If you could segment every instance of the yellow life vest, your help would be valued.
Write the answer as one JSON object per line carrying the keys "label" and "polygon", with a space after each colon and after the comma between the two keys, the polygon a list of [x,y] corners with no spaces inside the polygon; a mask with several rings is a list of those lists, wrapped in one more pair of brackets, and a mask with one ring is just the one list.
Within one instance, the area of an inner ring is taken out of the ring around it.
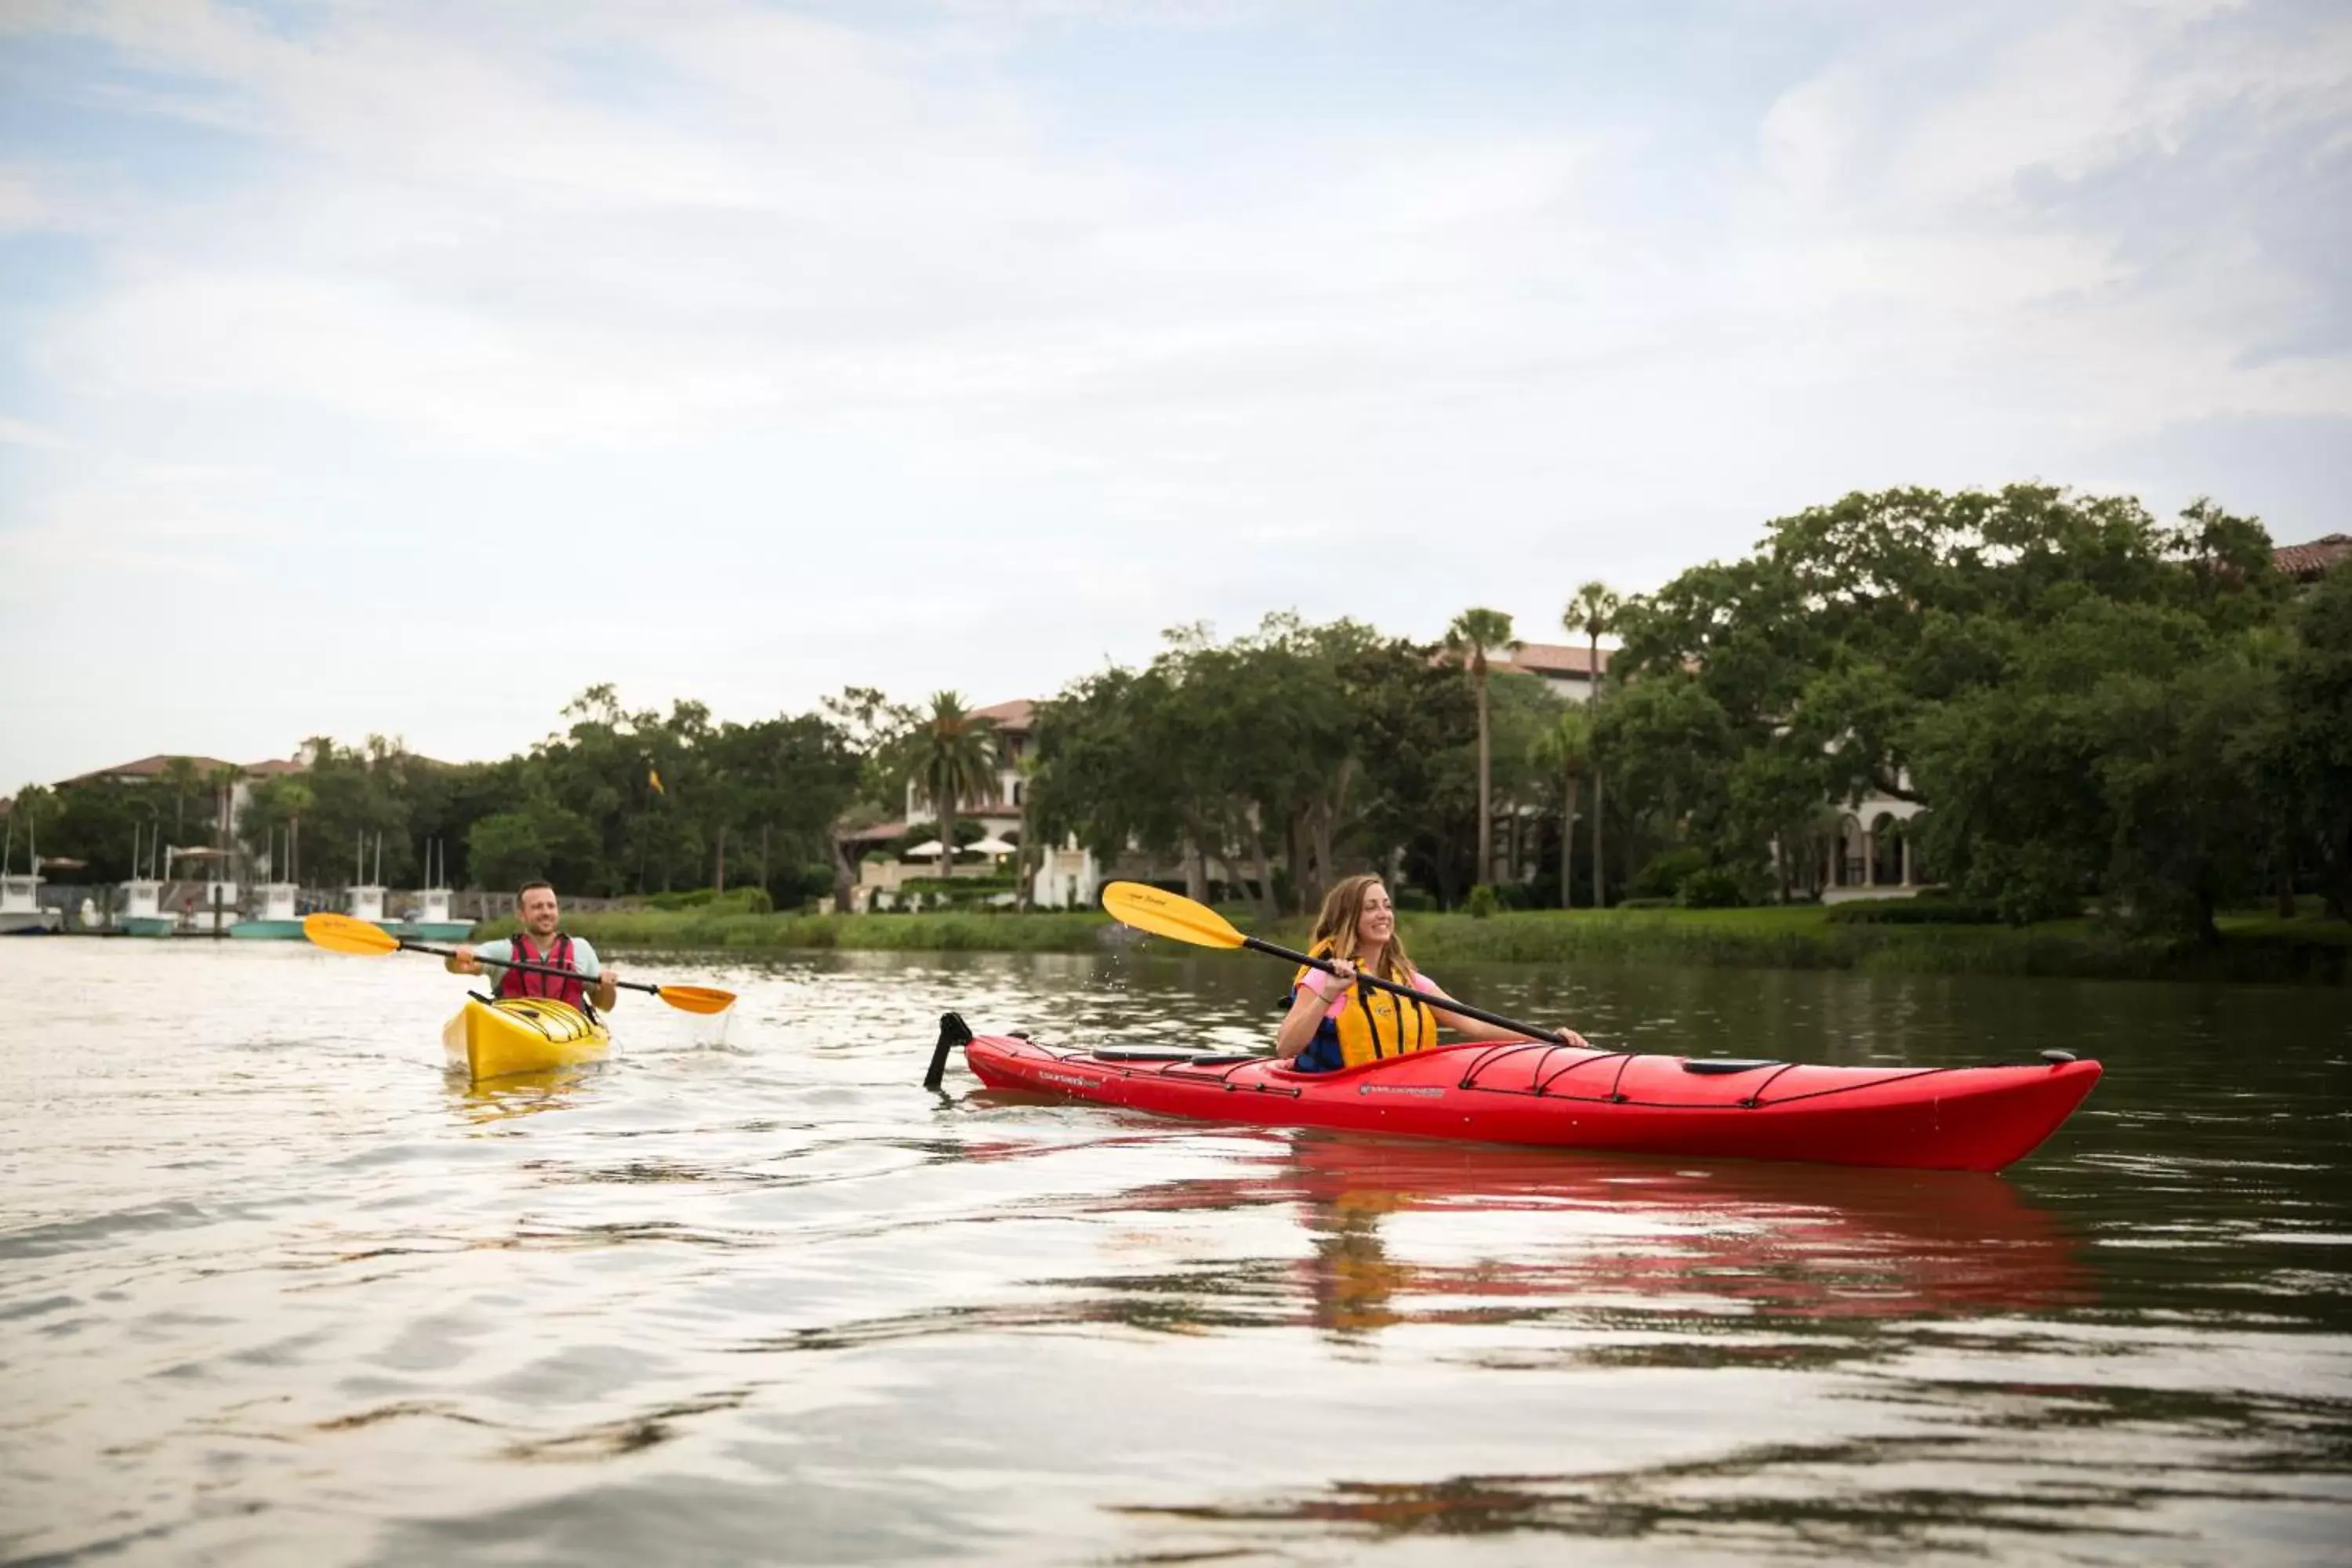
{"label": "yellow life vest", "polygon": [[[1359,984],[1350,989],[1347,1005],[1335,1019],[1327,1015],[1318,1025],[1318,1037],[1335,1029],[1341,1065],[1351,1068],[1380,1059],[1428,1048],[1438,1044],[1437,1021],[1433,1010],[1427,1005]],[[1322,972],[1301,966],[1294,978],[1294,990]],[[1328,943],[1315,949],[1315,957],[1328,957],[1330,951]],[[1323,1054],[1311,1045],[1307,1055]]]}

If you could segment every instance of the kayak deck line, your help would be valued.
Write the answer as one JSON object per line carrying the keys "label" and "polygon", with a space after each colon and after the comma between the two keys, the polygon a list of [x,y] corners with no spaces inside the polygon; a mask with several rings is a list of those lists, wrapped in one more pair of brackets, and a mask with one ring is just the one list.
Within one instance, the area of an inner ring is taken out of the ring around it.
{"label": "kayak deck line", "polygon": [[1172,1116],[1391,1132],[1461,1141],[1923,1169],[1997,1170],[2032,1151],[2072,1114],[2101,1077],[2100,1064],[2050,1051],[2038,1065],[1897,1068],[1837,1067],[1756,1058],[1694,1058],[1537,1042],[1464,1042],[1325,1073],[1301,1073],[1276,1058],[1152,1046],[1109,1046],[1101,1052],[1042,1045],[1024,1034],[976,1036],[957,1014],[945,1015],[925,1085],[938,1089],[948,1056],[960,1046],[984,1087],[1044,1092]]}

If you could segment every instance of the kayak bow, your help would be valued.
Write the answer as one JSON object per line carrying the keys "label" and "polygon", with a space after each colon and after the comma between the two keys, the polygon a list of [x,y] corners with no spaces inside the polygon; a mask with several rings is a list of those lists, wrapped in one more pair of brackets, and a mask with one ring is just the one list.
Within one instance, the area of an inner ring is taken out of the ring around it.
{"label": "kayak bow", "polygon": [[444,1026],[443,1041],[451,1068],[464,1070],[476,1081],[600,1060],[609,1052],[611,1036],[604,1023],[557,1000],[541,998],[511,998],[489,1002],[470,994],[457,1015]]}

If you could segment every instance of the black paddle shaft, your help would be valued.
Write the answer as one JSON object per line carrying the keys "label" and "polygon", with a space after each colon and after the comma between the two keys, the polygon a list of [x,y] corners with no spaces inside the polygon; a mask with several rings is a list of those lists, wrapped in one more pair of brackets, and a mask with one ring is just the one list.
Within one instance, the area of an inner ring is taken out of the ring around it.
{"label": "black paddle shaft", "polygon": [[[557,977],[577,979],[588,984],[597,984],[604,976],[591,977],[572,969],[511,960],[478,959],[477,962],[491,967],[501,967]],[[398,949],[446,957],[457,956],[456,950],[398,939]],[[617,987],[639,991],[656,995],[661,994],[661,987],[649,983],[624,982],[614,978],[610,982]]]}
{"label": "black paddle shaft", "polygon": [[[1536,1041],[1560,1041],[1559,1031],[1540,1028],[1452,999],[1424,993],[1358,971],[1359,984],[1516,1032]],[[1329,973],[1336,972],[1331,961],[1317,958],[1250,936],[1243,937],[1244,946]]]}

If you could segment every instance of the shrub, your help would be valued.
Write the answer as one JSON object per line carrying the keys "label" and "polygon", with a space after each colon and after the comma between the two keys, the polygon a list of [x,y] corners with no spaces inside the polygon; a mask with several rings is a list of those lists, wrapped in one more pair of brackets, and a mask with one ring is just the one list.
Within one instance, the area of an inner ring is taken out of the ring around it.
{"label": "shrub", "polygon": [[1681,879],[1674,901],[1678,907],[1696,910],[1740,907],[1748,901],[1743,879],[1730,868],[1707,866],[1693,870]]}
{"label": "shrub", "polygon": [[1434,912],[1439,907],[1435,897],[1427,890],[1416,888],[1407,887],[1391,889],[1393,908],[1400,912]]}
{"label": "shrub", "polygon": [[710,888],[670,890],[649,895],[646,902],[653,909],[667,911],[694,910],[717,914],[741,913],[767,913],[772,910],[772,901],[766,890],[754,884],[741,884],[720,895]]}
{"label": "shrub", "polygon": [[774,907],[803,909],[813,900],[829,896],[833,889],[833,868],[829,863],[813,862],[803,865],[776,867],[766,887]]}
{"label": "shrub", "polygon": [[1633,897],[1671,899],[1677,894],[1683,882],[1687,877],[1707,868],[1707,858],[1705,851],[1696,847],[1685,846],[1667,848],[1654,856],[1628,885],[1627,890]]}
{"label": "shrub", "polygon": [[1497,912],[1500,903],[1495,888],[1488,884],[1481,883],[1472,887],[1465,906],[1466,912],[1475,919],[1489,919]]}
{"label": "shrub", "polygon": [[1624,910],[1664,910],[1676,907],[1675,899],[1669,897],[1636,896],[1620,899],[1612,908]]}
{"label": "shrub", "polygon": [[923,893],[928,898],[931,895],[968,895],[1014,891],[1016,880],[1010,871],[1000,875],[961,877],[951,879],[930,877],[903,879],[898,885],[900,892]]}
{"label": "shrub", "polygon": [[1832,906],[1825,912],[1824,919],[1835,924],[1908,924],[1990,925],[2003,923],[2002,912],[1995,906],[1980,902],[1920,899],[1859,900]]}

